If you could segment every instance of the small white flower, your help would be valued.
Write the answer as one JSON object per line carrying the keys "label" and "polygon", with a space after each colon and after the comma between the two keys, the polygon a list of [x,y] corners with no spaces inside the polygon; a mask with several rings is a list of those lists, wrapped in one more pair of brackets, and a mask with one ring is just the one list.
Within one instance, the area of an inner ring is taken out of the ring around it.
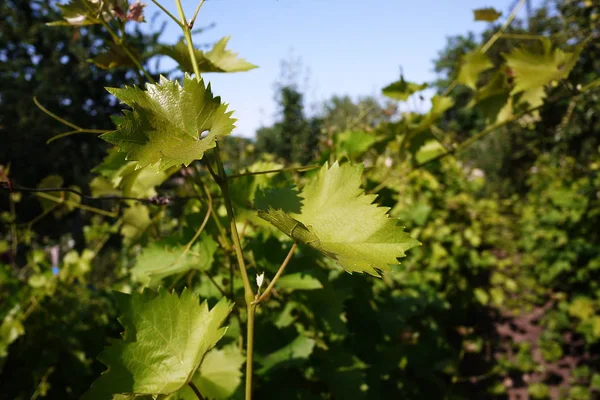
{"label": "small white flower", "polygon": [[390,167],[393,165],[393,161],[392,158],[388,157],[387,156],[384,162],[385,166],[389,168]]}
{"label": "small white flower", "polygon": [[260,274],[257,274],[256,276],[256,280],[258,287],[258,291],[261,288],[264,281],[264,272]]}

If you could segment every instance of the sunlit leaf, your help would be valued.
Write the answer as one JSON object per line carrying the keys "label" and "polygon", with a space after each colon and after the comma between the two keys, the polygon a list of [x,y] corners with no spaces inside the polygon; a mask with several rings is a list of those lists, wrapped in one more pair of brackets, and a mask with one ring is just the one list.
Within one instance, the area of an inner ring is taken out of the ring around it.
{"label": "sunlit leaf", "polygon": [[182,164],[188,165],[195,160],[201,159],[206,151],[214,147],[218,138],[230,134],[235,120],[231,118],[232,112],[227,112],[227,104],[222,104],[219,97],[213,97],[210,87],[206,88],[203,81],[197,81],[186,75],[182,86],[176,81],[172,81],[162,77],[159,84],[147,84],[147,91],[134,86],[121,89],[112,88],[106,89],[134,110],[132,111],[124,110],[124,118],[116,131],[104,134],[100,137],[108,142],[116,145],[127,154],[127,159],[138,161],[140,167],[157,164],[160,171]]}
{"label": "sunlit leaf", "polygon": [[[303,188],[298,197],[303,199],[300,213],[291,211],[296,204],[278,204],[278,209],[273,208],[268,200],[259,205],[259,216],[268,221],[290,237],[312,247],[333,259],[348,272],[366,272],[378,277],[380,271],[390,270],[390,265],[398,265],[398,257],[403,257],[405,251],[417,245],[417,241],[413,239],[397,225],[397,221],[388,217],[388,208],[380,207],[373,203],[377,195],[366,195],[361,187],[361,178],[363,167],[346,164],[341,166],[336,162],[330,168],[326,162],[315,178]],[[266,199],[272,198],[267,192]]]}
{"label": "sunlit leaf", "polygon": [[433,139],[428,141],[422,146],[419,149],[414,156],[418,164],[423,164],[433,159],[438,156],[447,152],[443,145],[437,140]]}
{"label": "sunlit leaf", "polygon": [[405,81],[403,75],[399,80],[389,85],[382,89],[383,94],[391,98],[396,100],[405,101],[413,94],[425,89],[429,86],[426,83],[420,84]]}
{"label": "sunlit leaf", "polygon": [[209,311],[206,301],[200,304],[198,299],[190,290],[184,289],[180,296],[162,289],[157,292],[147,289],[142,293],[116,293],[117,302],[124,315],[119,319],[125,330],[122,339],[114,342],[103,350],[97,358],[109,368],[94,383],[89,391],[81,398],[85,400],[102,399],[112,400],[114,394],[135,395],[148,395],[169,394],[175,392],[191,380],[205,355],[224,335],[226,328],[220,328],[233,306],[224,298]]}
{"label": "sunlit leaf", "polygon": [[578,45],[573,52],[566,52],[558,48],[553,48],[552,43],[549,39],[545,38],[542,41],[542,52],[537,52],[524,48],[517,48],[507,54],[503,54],[507,65],[510,69],[515,82],[512,94],[547,86],[554,81],[566,78],[578,60],[582,47]]}
{"label": "sunlit leaf", "polygon": [[415,128],[415,131],[421,131],[430,128],[433,123],[437,120],[449,109],[454,105],[454,101],[451,97],[436,95],[431,98],[432,107],[429,111],[418,124]]}
{"label": "sunlit leaf", "polygon": [[[242,72],[257,68],[257,66],[252,64],[241,58],[237,58],[237,54],[225,48],[231,37],[224,37],[217,42],[213,47],[211,51],[205,52],[195,49],[194,52],[200,73],[213,72]],[[166,46],[160,46],[158,52],[175,60],[183,71],[191,74],[195,72],[191,61],[188,48],[183,39],[174,45]]]}
{"label": "sunlit leaf", "polygon": [[493,64],[488,56],[487,56],[478,49],[474,49],[463,56],[457,80],[458,83],[463,84],[475,90],[480,73],[493,67]]}

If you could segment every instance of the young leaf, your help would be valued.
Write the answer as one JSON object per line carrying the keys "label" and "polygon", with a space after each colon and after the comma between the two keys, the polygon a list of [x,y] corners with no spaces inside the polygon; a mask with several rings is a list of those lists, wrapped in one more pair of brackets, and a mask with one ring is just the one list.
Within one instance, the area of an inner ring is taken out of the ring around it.
{"label": "young leaf", "polygon": [[327,163],[321,169],[316,178],[305,186],[300,195],[304,200],[299,214],[290,209],[296,203],[282,204],[280,200],[277,209],[272,206],[278,196],[266,191],[257,205],[259,216],[268,221],[290,237],[300,242],[305,243],[333,259],[348,272],[365,272],[378,277],[380,271],[390,270],[390,265],[398,264],[397,258],[405,256],[405,251],[420,243],[413,239],[387,215],[388,208],[376,206],[373,202],[377,195],[366,195],[360,187],[363,167],[346,164],[341,166],[336,162],[330,168]]}
{"label": "young leaf", "polygon": [[413,94],[425,89],[429,86],[426,83],[420,84],[405,81],[403,76],[401,76],[400,80],[393,83],[389,85],[382,89],[383,94],[391,98],[396,100],[405,101]]}
{"label": "young leaf", "polygon": [[480,73],[488,69],[493,67],[493,64],[489,58],[483,53],[478,48],[465,54],[462,59],[459,73],[457,77],[457,82],[465,85],[475,90],[478,78]]}
{"label": "young leaf", "polygon": [[198,298],[185,288],[180,297],[163,289],[156,292],[147,289],[142,293],[131,294],[117,293],[117,302],[124,315],[119,319],[125,330],[122,340],[115,341],[101,352],[98,359],[109,368],[94,383],[89,391],[84,394],[82,400],[111,400],[114,395],[154,395],[174,393],[190,381],[205,355],[222,337],[227,329],[220,327],[232,309],[232,305],[224,298],[209,311],[206,301],[199,305]]}
{"label": "young leaf", "polygon": [[473,10],[474,16],[474,20],[476,21],[480,21],[493,22],[497,20],[502,14],[502,13],[493,8],[489,7],[490,8],[482,8]]}
{"label": "young leaf", "polygon": [[165,170],[172,166],[187,165],[203,157],[205,151],[215,147],[217,139],[230,134],[233,129],[235,119],[230,118],[232,113],[227,111],[227,104],[221,103],[219,96],[214,98],[209,85],[205,87],[203,81],[197,81],[185,74],[183,87],[177,82],[161,77],[160,84],[147,84],[147,91],[134,86],[122,89],[108,88],[109,92],[131,107],[133,111],[124,110],[124,116],[116,131],[100,135],[104,140],[119,147],[121,151],[127,153],[127,159],[138,161],[139,167],[158,164],[159,170]]}
{"label": "young leaf", "polygon": [[515,94],[524,91],[544,87],[554,81],[566,78],[578,60],[582,47],[578,45],[573,52],[565,52],[558,48],[552,48],[552,42],[545,37],[542,41],[542,53],[533,52],[525,48],[515,49],[510,53],[503,55],[506,60],[506,64],[510,68],[515,80],[515,84],[511,94]]}
{"label": "young leaf", "polygon": [[[194,50],[199,69],[201,73],[208,72],[242,72],[257,68],[257,66],[252,64],[241,58],[238,58],[236,53],[226,49],[226,46],[231,37],[224,37],[217,42],[211,51],[205,52],[196,49]],[[187,46],[183,39],[176,44],[169,46],[160,46],[158,53],[173,58],[179,65],[183,71],[192,74],[194,70],[189,54]]]}

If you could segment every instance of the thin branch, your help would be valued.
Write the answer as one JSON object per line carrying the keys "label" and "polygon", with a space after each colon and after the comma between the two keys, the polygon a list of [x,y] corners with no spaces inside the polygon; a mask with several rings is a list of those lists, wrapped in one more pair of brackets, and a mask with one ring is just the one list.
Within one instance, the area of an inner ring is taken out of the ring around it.
{"label": "thin branch", "polygon": [[267,170],[263,171],[249,172],[237,174],[228,175],[227,179],[233,179],[242,177],[246,176],[259,175],[265,174],[276,173],[288,171],[294,171],[303,172],[322,167],[319,165],[308,165],[310,166],[290,167],[279,169]]}
{"label": "thin branch", "polygon": [[222,191],[230,227],[232,240],[244,286],[246,301],[248,305],[254,300],[254,294],[249,280],[238,232],[233,208],[229,191],[228,177],[225,171],[220,156],[218,142],[215,151],[217,160],[219,180],[218,183]]}
{"label": "thin branch", "polygon": [[501,36],[504,32],[509,26],[516,16],[521,7],[524,5],[526,0],[520,0],[518,4],[514,7],[507,19],[498,31],[485,43],[481,49],[481,53],[486,53],[489,49]]}
{"label": "thin branch", "polygon": [[186,245],[183,251],[178,258],[171,263],[170,267],[176,264],[182,260],[189,251],[204,229],[210,217],[213,207],[213,202],[211,197],[210,192],[206,186],[204,186],[205,192],[207,196],[208,201],[207,202],[207,208],[208,206],[207,212],[202,223],[190,241]]}
{"label": "thin branch", "polygon": [[36,196],[44,198],[61,204],[63,203],[67,204],[79,209],[91,212],[113,218],[119,214],[117,213],[108,211],[98,208],[85,205],[78,202],[73,201],[69,199],[65,199],[64,197],[58,197],[54,196],[44,193],[37,193]]}
{"label": "thin branch", "polygon": [[182,29],[185,29],[185,26],[181,24],[181,23],[178,19],[156,0],[150,0],[157,6],[168,16]]}
{"label": "thin branch", "polygon": [[188,50],[190,58],[197,81],[200,82],[201,79],[200,72],[193,45],[193,40],[191,34],[191,30],[186,20],[185,14],[182,7],[181,0],[175,0],[180,18],[181,22],[184,26],[183,33]]}
{"label": "thin branch", "polygon": [[288,253],[286,257],[282,263],[276,274],[268,286],[262,294],[254,302],[254,304],[259,304],[267,298],[274,287],[277,281],[283,273],[285,269],[292,257],[297,247],[297,243],[295,241]]}
{"label": "thin branch", "polygon": [[203,396],[202,395],[199,390],[192,381],[189,381],[188,384],[194,392],[198,399],[200,400],[204,400]]}
{"label": "thin branch", "polygon": [[227,294],[223,288],[221,288],[221,287],[209,273],[208,271],[204,271],[205,273],[205,274],[211,282],[218,290],[224,297],[227,297]]}
{"label": "thin branch", "polygon": [[33,100],[35,105],[43,112],[60,123],[73,129],[73,130],[57,135],[49,139],[46,143],[50,143],[55,140],[75,134],[86,133],[102,134],[110,132],[112,130],[90,129],[81,127],[64,119],[53,113],[43,106],[37,99],[34,95]]}
{"label": "thin branch", "polygon": [[206,0],[201,0],[198,5],[196,9],[192,18],[191,19],[188,24],[188,28],[191,30],[193,27],[198,14],[201,8],[205,1]]}
{"label": "thin branch", "polygon": [[97,201],[134,201],[156,205],[167,205],[173,201],[195,199],[199,198],[196,196],[155,196],[148,198],[144,198],[124,196],[93,196],[87,195],[75,189],[66,187],[52,188],[32,188],[17,186],[13,186],[12,189],[5,186],[0,186],[0,188],[8,190],[12,192],[21,193],[47,193],[49,192],[72,193],[86,200]]}

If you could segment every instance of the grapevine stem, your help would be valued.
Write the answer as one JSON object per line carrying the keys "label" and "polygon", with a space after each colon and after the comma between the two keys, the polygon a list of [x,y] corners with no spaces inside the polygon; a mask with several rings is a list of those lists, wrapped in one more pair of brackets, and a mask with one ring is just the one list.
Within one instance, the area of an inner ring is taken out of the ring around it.
{"label": "grapevine stem", "polygon": [[516,15],[525,2],[525,0],[520,0],[518,4],[515,6],[506,20],[499,30],[487,41],[481,49],[481,53],[486,53],[493,44],[501,37],[504,32],[509,26],[516,16]]}
{"label": "grapevine stem", "polygon": [[[244,286],[245,298],[247,310],[247,334],[246,367],[245,400],[251,400],[252,394],[253,358],[254,328],[254,321],[256,305],[253,304],[254,294],[248,276],[238,232],[229,190],[228,178],[223,165],[220,155],[219,146],[217,141],[215,149],[215,155],[217,167],[217,176],[213,176],[220,187],[223,194],[224,201],[230,226],[232,240]],[[180,18],[181,23],[185,26],[182,29],[186,41],[189,54],[197,81],[201,82],[199,67],[196,58],[191,33],[191,28],[186,20],[183,8],[180,0],[175,0]],[[203,3],[202,0],[197,11]]]}
{"label": "grapevine stem", "polygon": [[288,253],[286,257],[282,263],[276,274],[268,286],[262,294],[255,300],[254,304],[259,304],[267,298],[274,287],[277,281],[281,276],[292,257],[297,247],[297,243],[295,241]]}
{"label": "grapevine stem", "polygon": [[117,216],[117,214],[112,212],[78,203],[70,200],[63,197],[58,197],[54,196],[44,193],[36,193],[37,196],[59,203],[64,203],[80,209],[113,218]]}
{"label": "grapevine stem", "polygon": [[253,353],[254,331],[255,313],[257,305],[251,303],[247,303],[247,333],[246,356],[246,369],[245,392],[245,400],[252,400],[252,389],[253,367]]}
{"label": "grapevine stem", "polygon": [[[191,34],[191,30],[186,20],[183,8],[180,0],[176,0],[176,3],[181,22],[184,26],[182,29],[187,46],[191,61],[193,65],[193,69],[196,76],[196,80],[199,82],[201,80],[200,73],[193,45],[193,42]],[[199,4],[202,5],[203,2]],[[197,16],[195,14],[194,18]]]}
{"label": "grapevine stem", "polygon": [[229,175],[227,179],[233,179],[248,176],[266,174],[276,173],[288,171],[296,171],[303,172],[322,167],[319,165],[308,165],[310,166],[291,167],[278,169],[250,172]]}
{"label": "grapevine stem", "polygon": [[170,12],[161,4],[156,0],[150,0],[158,7],[168,16],[182,29],[185,29],[185,26]]}

